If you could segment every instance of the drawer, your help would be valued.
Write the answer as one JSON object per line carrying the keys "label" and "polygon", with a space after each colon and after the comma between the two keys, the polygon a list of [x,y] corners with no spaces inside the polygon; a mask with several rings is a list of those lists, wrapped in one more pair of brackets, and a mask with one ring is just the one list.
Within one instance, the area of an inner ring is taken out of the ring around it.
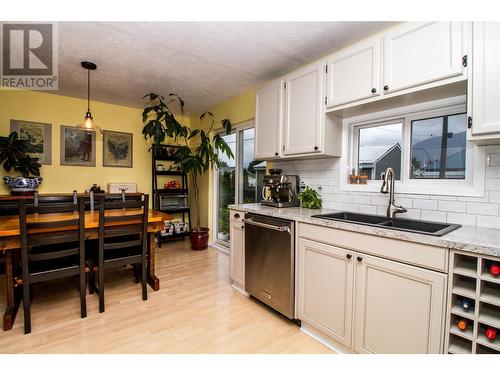
{"label": "drawer", "polygon": [[386,238],[363,233],[359,233],[338,229],[302,223],[299,223],[299,237],[319,242],[369,254],[378,256],[443,272],[447,272],[448,268],[448,249],[395,239]]}
{"label": "drawer", "polygon": [[244,216],[245,216],[245,212],[242,211],[230,210],[230,220],[233,221],[239,222],[243,222]]}

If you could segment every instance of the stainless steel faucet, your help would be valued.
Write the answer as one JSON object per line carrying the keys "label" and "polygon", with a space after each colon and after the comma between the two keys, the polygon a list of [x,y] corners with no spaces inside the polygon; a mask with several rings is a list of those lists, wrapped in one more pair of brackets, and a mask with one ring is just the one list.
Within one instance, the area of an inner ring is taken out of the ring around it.
{"label": "stainless steel faucet", "polygon": [[390,193],[388,208],[387,206],[387,217],[392,218],[395,214],[400,213],[404,213],[408,210],[402,206],[398,206],[394,204],[395,199],[394,196],[395,174],[393,168],[388,167],[385,172],[383,176],[383,181],[380,192],[384,194]]}

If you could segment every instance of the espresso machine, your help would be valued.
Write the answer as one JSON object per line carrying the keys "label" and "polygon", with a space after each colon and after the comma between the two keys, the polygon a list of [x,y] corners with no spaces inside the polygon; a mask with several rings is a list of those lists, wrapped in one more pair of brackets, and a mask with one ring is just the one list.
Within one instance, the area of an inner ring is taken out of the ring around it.
{"label": "espresso machine", "polygon": [[281,169],[269,169],[269,175],[265,175],[263,180],[262,197],[261,204],[280,208],[287,207],[296,207],[300,205],[298,197],[299,189],[299,175],[283,175]]}

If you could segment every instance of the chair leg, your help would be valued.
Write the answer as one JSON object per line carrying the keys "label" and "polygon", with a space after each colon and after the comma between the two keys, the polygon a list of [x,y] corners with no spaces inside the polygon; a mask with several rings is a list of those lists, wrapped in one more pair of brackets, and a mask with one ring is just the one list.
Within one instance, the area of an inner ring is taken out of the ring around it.
{"label": "chair leg", "polygon": [[85,318],[87,316],[86,297],[86,273],[82,270],[80,273],[80,284],[81,314],[81,318]]}
{"label": "chair leg", "polygon": [[94,294],[95,290],[95,274],[92,263],[90,267],[89,278],[89,284],[88,286],[89,290],[89,294]]}
{"label": "chair leg", "polygon": [[24,326],[25,334],[27,334],[31,333],[31,314],[30,285],[26,283],[27,284],[23,284],[23,298],[24,320]]}
{"label": "chair leg", "polygon": [[100,266],[98,272],[98,273],[99,293],[98,291],[99,299],[99,312],[102,313],[105,311],[104,292],[104,271],[103,266]]}
{"label": "chair leg", "polygon": [[147,278],[146,263],[144,259],[143,260],[141,264],[142,268],[141,276],[142,296],[143,301],[147,300]]}

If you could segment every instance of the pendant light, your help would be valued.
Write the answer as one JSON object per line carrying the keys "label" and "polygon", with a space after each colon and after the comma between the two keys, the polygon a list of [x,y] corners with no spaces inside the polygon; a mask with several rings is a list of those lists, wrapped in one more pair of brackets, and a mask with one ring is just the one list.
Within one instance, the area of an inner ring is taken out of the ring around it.
{"label": "pendant light", "polygon": [[92,70],[96,70],[97,66],[93,62],[84,61],[80,63],[82,67],[87,70],[87,111],[83,120],[82,124],[78,125],[78,127],[88,130],[96,130],[102,134],[103,132],[101,128],[95,124],[94,120],[90,111],[90,73]]}

